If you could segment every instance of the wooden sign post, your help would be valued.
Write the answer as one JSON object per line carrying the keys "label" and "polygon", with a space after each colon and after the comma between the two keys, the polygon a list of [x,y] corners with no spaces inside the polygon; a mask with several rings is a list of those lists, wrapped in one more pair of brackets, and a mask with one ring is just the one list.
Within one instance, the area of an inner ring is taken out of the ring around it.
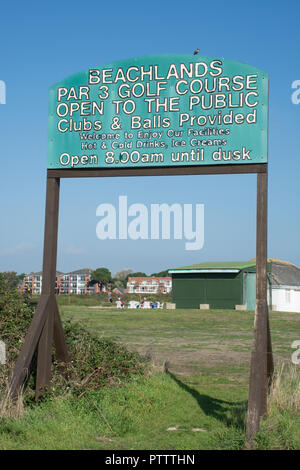
{"label": "wooden sign post", "polygon": [[247,427],[246,435],[248,444],[250,448],[253,444],[255,436],[259,428],[260,417],[265,416],[267,409],[267,399],[269,387],[270,387],[274,368],[269,321],[267,295],[267,192],[267,179],[268,175],[267,168],[265,173],[261,173],[257,175],[257,206],[256,249],[256,307],[254,325],[254,334],[253,347],[251,357],[251,367],[249,389]]}

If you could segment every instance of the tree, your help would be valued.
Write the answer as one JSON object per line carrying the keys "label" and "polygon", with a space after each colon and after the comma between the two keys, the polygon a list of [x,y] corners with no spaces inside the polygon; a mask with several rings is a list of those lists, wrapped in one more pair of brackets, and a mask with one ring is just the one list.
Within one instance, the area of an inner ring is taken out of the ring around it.
{"label": "tree", "polygon": [[98,284],[101,290],[104,286],[106,287],[108,283],[110,283],[112,280],[111,272],[106,268],[101,267],[103,268],[98,268],[94,271],[92,272],[91,277],[90,285]]}
{"label": "tree", "polygon": [[126,276],[126,284],[127,286],[128,278],[131,277],[148,277],[147,274],[146,274],[143,272],[133,272],[135,273],[130,273],[130,274]]}
{"label": "tree", "polygon": [[7,287],[11,289],[16,289],[20,283],[23,279],[25,275],[24,273],[23,273],[19,275],[14,271],[10,271],[6,272],[3,272],[2,275],[4,281]]}
{"label": "tree", "polygon": [[115,274],[113,280],[113,287],[119,287],[126,288],[128,276],[131,276],[132,270],[130,269],[124,269]]}
{"label": "tree", "polygon": [[117,288],[126,288],[126,282],[125,280],[121,280],[119,279],[113,278],[111,283],[111,287],[112,289]]}
{"label": "tree", "polygon": [[169,277],[168,270],[165,270],[158,273],[155,273],[151,274],[151,277]]}
{"label": "tree", "polygon": [[133,272],[132,269],[124,269],[119,272],[118,272],[114,275],[114,279],[119,280],[126,280],[131,273]]}

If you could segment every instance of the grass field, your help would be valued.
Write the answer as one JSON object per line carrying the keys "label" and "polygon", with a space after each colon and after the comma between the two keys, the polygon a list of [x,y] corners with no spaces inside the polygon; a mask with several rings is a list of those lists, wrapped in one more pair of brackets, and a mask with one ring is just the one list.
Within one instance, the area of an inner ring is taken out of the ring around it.
{"label": "grass field", "polygon": [[[114,338],[145,356],[152,362],[153,368],[145,377],[134,377],[124,385],[105,387],[96,393],[88,393],[79,398],[68,396],[45,401],[39,406],[27,410],[21,420],[3,419],[0,428],[0,449],[213,449],[243,449],[245,441],[245,420],[247,404],[250,356],[253,330],[253,313],[232,311],[166,310],[122,310],[73,305],[61,305],[60,310],[63,320],[79,321],[97,335]],[[300,449],[300,420],[298,396],[299,388],[300,366],[295,366],[289,384],[293,389],[293,399],[288,397],[292,389],[282,388],[285,401],[273,400],[269,415],[262,423],[257,443],[259,449]],[[278,369],[282,363],[291,364],[291,343],[299,337],[300,314],[273,312],[270,319],[275,363]]]}
{"label": "grass field", "polygon": [[[253,312],[241,312],[229,310],[212,310],[208,311],[192,310],[182,310],[128,309],[124,310],[82,307],[83,306],[61,306],[60,310],[63,319],[79,321],[92,331],[102,336],[114,338],[128,346],[151,358],[158,366],[168,361],[170,370],[175,373],[182,373],[186,375],[207,372],[214,375],[229,373],[228,378],[238,377],[241,381],[247,383],[252,342],[254,317]],[[271,312],[270,319],[273,346],[276,364],[282,361],[289,361],[292,353],[291,344],[300,335],[299,328],[300,314]]]}

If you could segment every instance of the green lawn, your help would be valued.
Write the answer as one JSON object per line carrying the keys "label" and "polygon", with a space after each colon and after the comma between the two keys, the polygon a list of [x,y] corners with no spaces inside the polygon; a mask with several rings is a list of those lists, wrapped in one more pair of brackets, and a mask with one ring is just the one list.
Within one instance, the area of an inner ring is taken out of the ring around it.
{"label": "green lawn", "polygon": [[22,421],[5,420],[0,429],[0,449],[186,449],[239,448],[243,443],[243,424],[239,419],[240,411],[244,412],[246,394],[241,398],[241,394],[232,390],[224,390],[221,400],[218,396],[219,383],[213,380],[209,381],[191,377],[183,382],[169,374],[156,374],[150,377],[131,383],[124,387],[105,388],[101,393],[90,394],[80,399],[63,398],[41,404],[40,406],[26,413]]}
{"label": "green lawn", "polygon": [[[185,374],[196,374],[207,371],[211,374],[227,373],[234,376],[238,374],[240,379],[247,383],[248,377],[250,356],[252,344],[254,316],[253,312],[243,312],[228,310],[212,310],[208,311],[192,310],[180,310],[128,309],[124,310],[93,308],[78,306],[61,306],[60,311],[63,319],[70,319],[82,322],[90,330],[100,335],[114,338],[141,353],[151,357],[156,364],[160,365],[167,361],[171,371]],[[276,365],[283,361],[289,361],[292,353],[291,344],[294,340],[299,338],[299,330],[300,314],[273,312],[270,315],[271,332]]]}
{"label": "green lawn", "polygon": [[[144,377],[134,377],[125,384],[103,387],[101,391],[84,394],[81,398],[66,396],[46,401],[37,407],[26,410],[22,420],[0,419],[0,449],[196,449],[242,449],[245,441],[245,420],[247,405],[250,355],[252,339],[253,313],[230,311],[166,310],[132,310],[98,309],[80,306],[60,305],[61,319],[79,321],[93,332],[106,337],[112,337],[147,356],[153,363],[153,371]],[[269,418],[263,421],[258,439],[258,448],[300,449],[300,415],[288,406],[282,410],[279,405],[272,408]],[[277,313],[271,313],[271,329],[276,366],[283,361],[290,364],[291,343],[299,337],[299,326],[300,314]],[[299,365],[295,376],[299,384]]]}

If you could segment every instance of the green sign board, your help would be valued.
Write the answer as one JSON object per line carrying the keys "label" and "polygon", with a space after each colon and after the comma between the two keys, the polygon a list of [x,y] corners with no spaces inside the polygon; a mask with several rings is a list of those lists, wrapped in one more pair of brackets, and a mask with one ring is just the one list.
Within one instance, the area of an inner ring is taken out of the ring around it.
{"label": "green sign board", "polygon": [[106,168],[205,165],[267,163],[268,91],[268,74],[256,68],[236,61],[193,55],[161,55],[140,57],[119,61],[82,71],[67,78],[51,87],[49,95],[48,169],[88,168]]}

